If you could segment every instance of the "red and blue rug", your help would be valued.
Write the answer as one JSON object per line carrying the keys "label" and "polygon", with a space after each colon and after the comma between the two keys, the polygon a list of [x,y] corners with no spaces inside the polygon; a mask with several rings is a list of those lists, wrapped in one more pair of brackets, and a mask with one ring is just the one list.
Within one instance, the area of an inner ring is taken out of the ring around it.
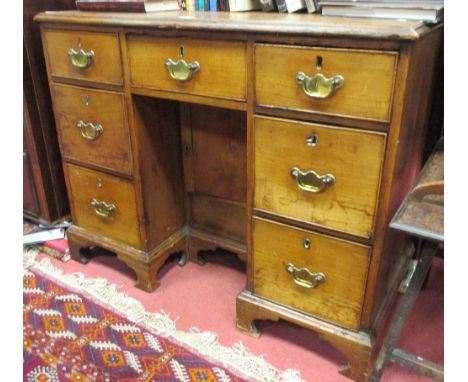
{"label": "red and blue rug", "polygon": [[196,382],[243,381],[223,368],[207,361],[184,348],[133,323],[81,294],[72,291],[33,271],[25,271],[23,279],[24,301],[24,380],[42,382],[69,381],[119,381],[123,382],[138,381],[192,381]]}
{"label": "red and blue rug", "polygon": [[173,320],[163,312],[151,313],[146,311],[140,302],[120,292],[117,286],[102,278],[95,279],[87,278],[80,273],[65,274],[45,257],[40,263],[35,260],[38,251],[28,251],[24,252],[23,299],[23,323],[24,345],[23,381],[36,382],[74,381],[107,382],[115,381],[168,382],[235,382],[240,381],[297,382],[302,381],[297,371],[289,369],[281,372],[263,359],[250,353],[240,342],[228,348],[219,343],[216,335],[210,332],[200,332],[195,328],[188,332],[178,331]]}

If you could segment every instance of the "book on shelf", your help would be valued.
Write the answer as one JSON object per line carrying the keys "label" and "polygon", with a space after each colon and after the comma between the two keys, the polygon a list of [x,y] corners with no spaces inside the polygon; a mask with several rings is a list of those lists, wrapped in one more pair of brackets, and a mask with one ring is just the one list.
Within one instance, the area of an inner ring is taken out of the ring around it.
{"label": "book on shelf", "polygon": [[267,12],[277,12],[277,7],[275,1],[276,0],[260,0],[262,11]]}
{"label": "book on shelf", "polygon": [[305,3],[307,8],[307,12],[310,13],[316,13],[318,9],[317,4],[317,0],[305,0]]}
{"label": "book on shelf", "polygon": [[340,16],[355,17],[380,18],[417,20],[432,23],[436,23],[443,20],[444,12],[444,8],[443,1],[430,0],[428,1],[407,1],[397,0],[375,1],[366,0],[348,1],[328,0],[319,2],[322,15],[327,16]]}
{"label": "book on shelf", "polygon": [[219,0],[219,11],[228,12],[230,11],[229,4],[229,0]]}
{"label": "book on shelf", "polygon": [[300,11],[307,8],[305,1],[306,0],[276,0],[277,8],[278,8],[278,12],[283,13],[292,13]]}
{"label": "book on shelf", "polygon": [[95,11],[118,12],[157,12],[179,10],[180,5],[178,0],[76,0],[77,9],[81,11]]}
{"label": "book on shelf", "polygon": [[239,12],[256,10],[260,10],[262,7],[260,1],[261,0],[229,0],[229,11],[232,12]]}

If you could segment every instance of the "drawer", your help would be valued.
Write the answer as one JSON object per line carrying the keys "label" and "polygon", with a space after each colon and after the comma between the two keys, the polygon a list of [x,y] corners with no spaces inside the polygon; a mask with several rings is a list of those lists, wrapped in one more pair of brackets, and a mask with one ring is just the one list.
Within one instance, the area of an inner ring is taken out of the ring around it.
{"label": "drawer", "polygon": [[[154,88],[158,90],[237,100],[246,100],[246,45],[242,42],[212,41],[185,39],[161,38],[131,35],[127,38],[128,43],[131,77],[131,85],[138,87]],[[172,65],[166,66],[167,60],[172,60]],[[196,61],[199,69],[195,68]]]}
{"label": "drawer", "polygon": [[56,115],[56,120],[60,138],[62,154],[64,158],[75,160],[87,164],[91,164],[106,169],[129,175],[132,173],[132,163],[129,131],[127,123],[126,106],[123,94],[114,92],[94,90],[83,88],[54,84],[52,88]]}
{"label": "drawer", "polygon": [[[119,39],[117,33],[102,33],[75,31],[45,30],[43,34],[43,38],[50,69],[50,72],[53,77],[59,77],[90,81],[100,83],[119,85],[123,85],[122,63],[120,51]],[[75,51],[73,55],[71,51]]]}
{"label": "drawer", "polygon": [[255,193],[254,202],[255,208],[291,218],[367,238],[372,232],[383,163],[386,135],[381,133],[268,118],[254,117]]}
{"label": "drawer", "polygon": [[68,179],[70,200],[72,207],[74,224],[113,239],[117,240],[138,248],[140,244],[140,235],[134,186],[131,182],[112,176],[69,164],[65,166]]}
{"label": "drawer", "polygon": [[364,298],[370,251],[369,247],[300,229],[261,219],[254,218],[253,260],[254,284],[254,294],[284,305],[353,329],[359,327],[362,306]]}
{"label": "drawer", "polygon": [[[389,52],[348,50],[257,44],[255,48],[255,82],[256,104],[264,106],[269,106],[315,113],[328,114],[381,121],[389,121],[395,73],[397,64],[397,53]],[[302,73],[308,77],[301,79],[301,85],[297,79],[298,73]],[[343,80],[340,87],[340,79],[336,76],[342,76]]]}

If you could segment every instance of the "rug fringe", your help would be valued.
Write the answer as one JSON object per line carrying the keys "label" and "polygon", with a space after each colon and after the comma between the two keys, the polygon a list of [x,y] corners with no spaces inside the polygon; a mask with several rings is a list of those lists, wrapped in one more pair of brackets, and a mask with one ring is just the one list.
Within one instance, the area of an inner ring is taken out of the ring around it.
{"label": "rug fringe", "polygon": [[108,308],[124,316],[131,321],[154,332],[159,335],[170,338],[183,346],[188,347],[212,361],[220,363],[226,368],[239,375],[255,381],[264,382],[304,382],[299,371],[292,369],[281,371],[265,361],[264,356],[255,356],[240,342],[228,347],[221,345],[216,334],[206,331],[201,332],[198,328],[193,328],[188,332],[177,330],[175,322],[163,311],[156,313],[147,312],[142,304],[137,300],[118,290],[118,286],[109,282],[103,278],[87,278],[81,273],[77,272],[65,275],[62,270],[54,266],[47,257],[38,262],[35,259],[39,252],[36,248],[30,248],[23,251],[23,265],[25,270],[31,268],[39,272],[52,277],[58,281],[82,293],[93,297]]}

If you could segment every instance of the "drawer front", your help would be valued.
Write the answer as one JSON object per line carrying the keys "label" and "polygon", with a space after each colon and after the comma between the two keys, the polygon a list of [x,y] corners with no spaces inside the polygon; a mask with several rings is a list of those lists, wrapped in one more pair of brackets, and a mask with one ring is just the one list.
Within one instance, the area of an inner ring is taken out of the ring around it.
{"label": "drawer front", "polygon": [[[108,84],[123,85],[123,78],[119,39],[117,33],[102,33],[75,31],[45,30],[43,36],[50,68],[51,76],[56,77],[70,78]],[[73,50],[74,54],[70,51]]]}
{"label": "drawer front", "polygon": [[140,238],[135,191],[132,183],[113,176],[72,165],[66,165],[69,184],[74,223],[79,226],[138,248],[140,244]]}
{"label": "drawer front", "polygon": [[261,219],[254,218],[254,241],[253,245],[254,257],[254,293],[259,296],[347,327],[355,329],[359,327],[360,318],[365,291],[368,267],[370,248],[365,246],[299,229]]}
{"label": "drawer front", "polygon": [[54,84],[53,91],[57,125],[60,136],[62,154],[64,158],[71,159],[87,164],[91,164],[121,173],[130,175],[132,171],[132,164],[129,131],[127,121],[125,100],[123,94],[113,92],[93,90],[83,88]]}
{"label": "drawer front", "polygon": [[[131,82],[133,86],[151,88],[159,90],[183,93],[204,96],[238,100],[246,100],[246,45],[242,42],[212,41],[186,39],[160,38],[144,36],[129,36],[128,40],[131,75]],[[173,66],[182,58],[180,49],[183,49],[183,59],[188,65],[192,64],[192,69],[185,68]],[[198,62],[200,68],[194,69],[194,62]],[[166,66],[168,59],[172,60],[173,64]],[[170,72],[178,78],[174,79]]]}
{"label": "drawer front", "polygon": [[[258,105],[269,106],[310,112],[352,117],[389,122],[395,73],[397,62],[397,54],[392,52],[364,51],[298,47],[257,44],[255,48],[255,65],[256,101]],[[324,80],[333,78],[335,85],[321,81],[318,77],[311,78],[320,73],[324,76]],[[301,72],[310,78],[298,82],[296,76]],[[342,84],[337,76],[343,76]]]}
{"label": "drawer front", "polygon": [[368,238],[372,232],[383,162],[386,135],[382,133],[372,132],[260,117],[254,118],[255,173],[255,208],[340,231]]}

